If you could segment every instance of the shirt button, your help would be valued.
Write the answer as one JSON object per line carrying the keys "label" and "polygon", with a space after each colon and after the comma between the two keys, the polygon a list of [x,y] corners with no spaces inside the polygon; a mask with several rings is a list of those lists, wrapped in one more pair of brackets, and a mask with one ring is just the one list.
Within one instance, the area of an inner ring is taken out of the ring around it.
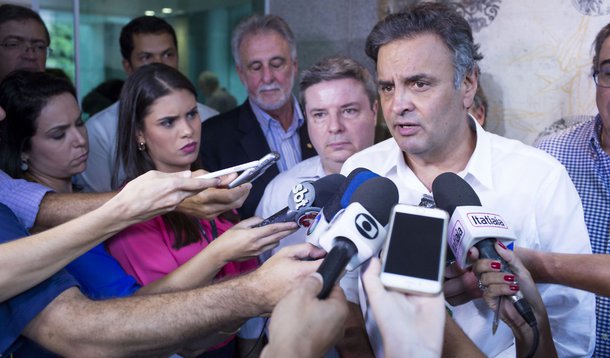
{"label": "shirt button", "polygon": [[608,334],[606,333],[602,333],[601,335],[601,339],[604,340],[608,340]]}

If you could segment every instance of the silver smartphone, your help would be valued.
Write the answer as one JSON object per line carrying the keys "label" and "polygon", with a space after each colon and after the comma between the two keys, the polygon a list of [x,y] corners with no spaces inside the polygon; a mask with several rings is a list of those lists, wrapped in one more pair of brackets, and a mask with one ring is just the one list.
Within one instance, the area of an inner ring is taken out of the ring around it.
{"label": "silver smartphone", "polygon": [[441,293],[444,272],[447,236],[448,215],[444,210],[401,204],[397,204],[392,211],[389,227],[389,233],[382,254],[382,270],[380,278],[385,287],[403,292],[427,295],[435,295]]}
{"label": "silver smartphone", "polygon": [[259,160],[256,166],[249,168],[245,170],[235,179],[230,183],[229,182],[228,188],[231,189],[236,187],[247,182],[252,182],[260,176],[270,167],[278,161],[280,157],[279,153],[275,152],[271,152],[263,157]]}

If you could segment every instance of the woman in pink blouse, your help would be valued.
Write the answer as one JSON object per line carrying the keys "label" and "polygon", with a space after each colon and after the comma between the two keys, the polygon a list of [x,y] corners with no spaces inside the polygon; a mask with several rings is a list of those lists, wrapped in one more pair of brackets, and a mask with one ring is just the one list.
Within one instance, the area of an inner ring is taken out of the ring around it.
{"label": "woman in pink blouse", "polygon": [[[167,275],[189,261],[188,267],[197,267],[192,273],[200,276],[202,284],[255,269],[258,265],[257,256],[277,244],[280,238],[286,235],[293,228],[278,227],[280,232],[261,238],[261,230],[249,228],[260,219],[252,218],[233,226],[237,217],[236,213],[227,213],[213,220],[203,220],[178,212],[171,212],[127,228],[108,241],[107,248],[126,271],[137,279],[140,284],[146,285]],[[118,177],[118,164],[122,161],[128,181],[152,169],[166,172],[175,172],[200,169],[199,154],[201,121],[197,109],[196,90],[186,77],[177,70],[162,64],[151,64],[141,68],[131,75],[124,85],[120,98],[117,155],[114,177]],[[232,338],[211,349],[222,347],[231,342]]]}

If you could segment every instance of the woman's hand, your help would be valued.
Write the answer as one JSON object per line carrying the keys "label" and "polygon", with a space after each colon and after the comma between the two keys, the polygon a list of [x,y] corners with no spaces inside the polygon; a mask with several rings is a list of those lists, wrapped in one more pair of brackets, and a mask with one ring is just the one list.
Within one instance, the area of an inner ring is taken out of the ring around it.
{"label": "woman's hand", "polygon": [[293,222],[272,224],[256,228],[250,227],[261,221],[261,218],[254,217],[242,221],[231,228],[214,240],[208,247],[215,249],[225,262],[236,261],[242,261],[256,257],[264,252],[277,246],[280,239],[293,232],[298,228],[297,224]]}
{"label": "woman's hand", "polygon": [[[484,300],[491,309],[496,310],[499,296],[510,296],[520,292],[531,306],[537,321],[540,338],[539,346],[535,356],[544,357],[549,357],[557,355],[552,338],[547,312],[539,292],[529,272],[511,250],[506,249],[503,244],[496,242],[495,248],[499,255],[507,262],[512,273],[502,271],[503,267],[500,261],[489,259],[478,259],[473,265],[473,271],[480,281]],[[518,356],[525,356],[533,343],[533,330],[515,309],[513,303],[510,299],[503,299],[500,309],[500,318],[511,328],[517,342],[517,350]],[[471,257],[476,260],[478,256],[478,250],[472,249]]]}

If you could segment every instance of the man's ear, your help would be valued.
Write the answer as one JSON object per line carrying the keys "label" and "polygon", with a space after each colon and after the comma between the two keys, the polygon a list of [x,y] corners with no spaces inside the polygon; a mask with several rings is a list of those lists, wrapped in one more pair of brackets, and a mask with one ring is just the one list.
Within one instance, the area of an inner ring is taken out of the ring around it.
{"label": "man's ear", "polygon": [[466,74],[462,82],[461,87],[463,94],[463,102],[464,108],[469,108],[472,106],[473,102],[478,86],[478,71],[475,69],[468,74]]}
{"label": "man's ear", "polygon": [[245,70],[242,66],[238,65],[235,66],[236,70],[236,71],[241,82],[244,86],[244,87],[248,87],[246,85],[246,79]]}
{"label": "man's ear", "polygon": [[132,74],[133,70],[133,68],[129,60],[123,59],[122,60],[122,64],[125,72],[126,72],[128,76]]}

